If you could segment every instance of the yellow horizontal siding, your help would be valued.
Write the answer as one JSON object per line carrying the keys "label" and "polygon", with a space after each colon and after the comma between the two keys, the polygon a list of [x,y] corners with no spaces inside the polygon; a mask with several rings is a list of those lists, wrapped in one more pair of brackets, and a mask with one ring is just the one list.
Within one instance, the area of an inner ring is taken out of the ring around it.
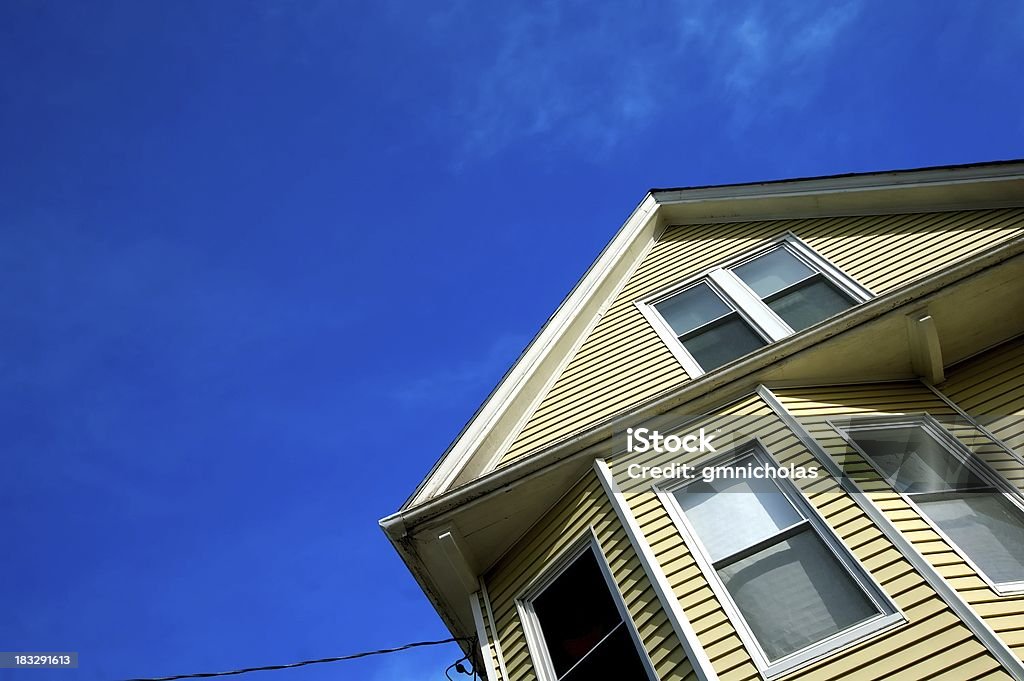
{"label": "yellow horizontal siding", "polygon": [[536,679],[515,601],[550,561],[576,542],[593,527],[623,599],[659,677],[664,680],[689,681],[693,679],[693,670],[622,527],[596,475],[591,471],[567,493],[484,577],[492,605],[497,633],[510,681]]}
{"label": "yellow horizontal siding", "polygon": [[[968,678],[988,674],[1007,679],[996,661],[934,591],[832,477],[795,482],[841,540],[904,613],[908,623],[850,646],[784,677],[810,681],[849,679],[926,679],[958,667]],[[722,681],[734,681],[760,678],[752,659],[660,500],[650,488],[650,481],[632,480],[627,474],[629,464],[664,465],[674,462],[695,465],[701,458],[701,454],[673,455],[643,453],[619,456],[609,462],[615,479],[667,579]],[[724,438],[730,430],[738,430],[728,440],[740,445],[756,434],[774,458],[784,465],[815,466],[817,461],[790,430],[756,395],[732,404],[707,417],[685,425],[680,431],[692,432],[702,427],[709,432],[721,429]],[[920,401],[935,404],[935,397],[919,396]],[[903,394],[914,394],[912,387],[902,386]]]}
{"label": "yellow horizontal siding", "polygon": [[[1014,209],[897,215],[820,218],[679,226],[668,229],[642,262],[502,457],[502,465],[598,424],[616,414],[683,385],[689,377],[635,306],[633,302],[759,246],[789,230],[876,294],[881,294],[1010,239],[1024,235],[1024,209]],[[1018,424],[1017,436],[1024,439],[1024,424]]]}
{"label": "yellow horizontal siding", "polygon": [[[961,420],[946,421],[951,417],[956,418],[955,411],[920,383],[905,383],[780,390],[774,391],[782,402],[836,461],[842,466],[894,524],[915,546],[936,569],[986,621],[1020,657],[1024,652],[1024,595],[999,596],[956,551],[857,454],[825,420],[833,419],[839,424],[846,417],[867,413],[909,413],[925,411],[940,419],[951,433],[978,456],[1019,484],[1021,477],[1021,466],[976,429]],[[965,366],[965,373],[947,382],[946,387],[965,384],[965,390],[976,390],[980,385],[964,377],[971,371]],[[977,367],[986,360],[979,358]]]}

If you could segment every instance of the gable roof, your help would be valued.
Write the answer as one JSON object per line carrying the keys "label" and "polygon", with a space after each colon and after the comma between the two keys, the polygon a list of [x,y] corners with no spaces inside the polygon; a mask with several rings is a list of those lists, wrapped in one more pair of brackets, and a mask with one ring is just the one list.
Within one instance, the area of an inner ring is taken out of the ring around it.
{"label": "gable roof", "polygon": [[[633,405],[581,431],[571,433],[494,469],[496,458],[583,343],[666,225],[678,234],[707,229],[707,223],[737,223],[772,219],[924,213],[1024,206],[1024,161],[848,176],[753,185],[676,190],[649,194],[520,358],[404,507],[380,521],[382,529],[446,625],[456,636],[471,637],[475,627],[471,599],[480,586],[478,578],[502,555],[599,459],[617,455],[617,433],[638,422],[663,431],[679,426],[683,419],[746,395],[761,384],[843,381],[846,364],[857,367],[857,376],[886,381],[931,375],[920,371],[968,357],[988,343],[1024,334],[1024,322],[1016,315],[1000,314],[1001,300],[1024,298],[1024,238],[1016,236],[894,288],[823,323],[773,343],[765,352],[756,352],[651,399]],[[920,341],[927,340],[928,328],[908,328],[909,319],[926,305],[933,334],[944,338],[937,352],[917,357]]]}
{"label": "gable roof", "polygon": [[994,162],[748,183],[650,190],[602,252],[563,301],[399,511],[421,505],[455,487],[462,486],[491,471],[573,356],[666,225],[902,212],[959,210],[1024,204],[1024,160]]}

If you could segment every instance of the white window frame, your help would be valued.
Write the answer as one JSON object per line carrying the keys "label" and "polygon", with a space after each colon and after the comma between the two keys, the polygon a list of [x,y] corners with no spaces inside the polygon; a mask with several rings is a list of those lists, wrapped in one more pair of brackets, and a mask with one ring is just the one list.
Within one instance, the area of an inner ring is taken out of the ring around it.
{"label": "white window frame", "polygon": [[[691,480],[662,482],[652,486],[660,499],[745,647],[762,677],[768,679],[787,674],[855,644],[904,624],[909,621],[893,600],[843,543],[816,509],[789,478],[773,478],[789,503],[805,520],[778,532],[773,537],[806,523],[814,532],[878,610],[878,615],[773,661],[769,659],[714,566],[715,562],[675,497],[675,493],[703,478],[698,477]],[[749,442],[701,463],[697,467],[730,465],[752,457],[760,464],[776,468],[781,467],[758,437]]]}
{"label": "white window frame", "polygon": [[657,310],[656,305],[687,289],[705,283],[733,310],[750,325],[751,329],[768,344],[797,333],[780,317],[744,282],[732,270],[736,267],[779,248],[784,248],[804,264],[819,274],[853,300],[855,305],[872,299],[873,293],[815,251],[792,232],[788,232],[771,242],[656,292],[634,303],[692,379],[719,368],[704,369],[679,341],[678,336]]}
{"label": "white window frame", "polygon": [[975,456],[951,433],[940,424],[930,413],[921,414],[850,417],[848,425],[838,425],[833,419],[826,422],[838,432],[848,446],[855,450],[874,471],[916,512],[989,587],[1000,596],[1024,594],[1024,581],[1008,582],[997,582],[989,577],[953,539],[946,534],[914,500],[914,494],[898,491],[892,484],[892,480],[878,467],[873,459],[850,437],[850,432],[869,429],[919,427],[936,440],[946,451],[989,485],[993,492],[1001,493],[1006,500],[1024,513],[1024,498],[1019,490],[986,462]]}
{"label": "white window frame", "polygon": [[611,597],[617,608],[623,624],[628,631],[650,681],[659,681],[655,669],[625,604],[624,598],[618,588],[593,526],[591,526],[571,545],[546,564],[515,601],[518,613],[523,627],[529,653],[539,681],[557,681],[559,677],[555,673],[541,625],[534,608],[534,600],[548,587],[553,584],[571,564],[588,550],[593,552]]}

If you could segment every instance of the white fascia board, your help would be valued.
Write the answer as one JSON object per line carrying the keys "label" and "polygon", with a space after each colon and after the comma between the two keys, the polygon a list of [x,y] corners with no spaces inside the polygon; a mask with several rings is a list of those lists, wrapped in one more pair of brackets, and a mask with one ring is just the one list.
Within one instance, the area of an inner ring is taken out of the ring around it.
{"label": "white fascia board", "polygon": [[541,330],[449,449],[402,509],[416,506],[445,491],[468,466],[474,463],[483,471],[496,452],[491,451],[507,441],[511,431],[522,419],[521,412],[533,403],[552,372],[556,371],[571,354],[602,307],[619,287],[631,268],[633,257],[654,239],[658,223],[658,205],[652,195],[648,194]]}

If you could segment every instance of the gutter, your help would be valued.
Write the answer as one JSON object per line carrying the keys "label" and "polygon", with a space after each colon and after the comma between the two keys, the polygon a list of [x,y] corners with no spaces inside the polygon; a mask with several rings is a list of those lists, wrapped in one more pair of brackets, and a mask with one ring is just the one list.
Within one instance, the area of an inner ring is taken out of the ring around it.
{"label": "gutter", "polygon": [[[1024,171],[1024,159],[1006,160],[964,164],[849,173],[710,185],[700,185],[683,187],[653,188],[649,190],[661,204],[692,200],[696,194],[703,200],[709,198],[763,197],[767,196],[809,194],[840,190],[895,189],[911,186],[930,185],[1013,179],[1019,179]],[[795,191],[788,185],[805,185]]]}
{"label": "gutter", "polygon": [[429,573],[421,561],[411,541],[403,537],[398,539],[394,538],[385,528],[385,534],[424,593],[448,630],[457,641],[456,642],[466,655],[473,655],[473,647],[470,640],[476,635],[476,631],[467,631],[463,628],[458,620],[451,617],[452,607],[432,586]]}

